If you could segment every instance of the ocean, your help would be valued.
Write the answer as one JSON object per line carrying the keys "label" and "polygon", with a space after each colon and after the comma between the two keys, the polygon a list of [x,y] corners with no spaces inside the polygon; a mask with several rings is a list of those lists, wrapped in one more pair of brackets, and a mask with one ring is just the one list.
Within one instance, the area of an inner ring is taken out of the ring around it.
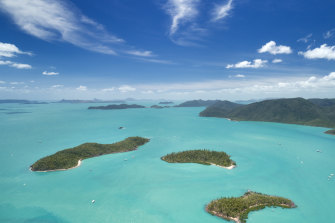
{"label": "ocean", "polygon": [[[242,196],[247,190],[285,197],[295,202],[299,206],[294,209],[268,208],[249,214],[248,223],[312,223],[335,222],[333,211],[335,206],[335,177],[327,178],[331,173],[335,173],[335,136],[324,134],[325,128],[262,122],[235,122],[224,119],[199,117],[198,113],[205,108],[128,109],[124,110],[87,110],[92,104],[69,104],[51,103],[38,105],[8,104],[0,104],[0,222],[17,223],[82,223],[86,222],[137,223],[218,223],[227,221],[206,213],[205,207],[210,201],[221,197]],[[63,149],[70,148],[86,142],[111,143],[123,140],[130,136],[138,136],[150,138],[150,142],[131,152],[107,155],[84,160],[81,166],[72,170],[43,173],[29,171],[29,166],[39,159]],[[227,152],[238,165],[235,169],[229,170],[215,166],[208,166],[197,164],[172,164],[164,162],[159,158],[169,153],[193,149],[208,149]],[[141,102],[141,104],[153,106],[154,102]]]}

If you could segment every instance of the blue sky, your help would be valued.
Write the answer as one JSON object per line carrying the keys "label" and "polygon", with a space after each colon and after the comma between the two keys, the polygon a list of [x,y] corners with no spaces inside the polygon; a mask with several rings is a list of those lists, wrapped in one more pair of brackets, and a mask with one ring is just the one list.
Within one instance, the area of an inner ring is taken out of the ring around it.
{"label": "blue sky", "polygon": [[144,1],[132,0],[0,0],[0,98],[43,99],[89,99],[93,98],[110,99],[120,99],[130,97],[142,99],[193,99],[197,98],[210,99],[226,99],[230,100],[284,97],[335,97],[335,2],[331,0],[291,0],[283,1],[261,0],[148,0]]}

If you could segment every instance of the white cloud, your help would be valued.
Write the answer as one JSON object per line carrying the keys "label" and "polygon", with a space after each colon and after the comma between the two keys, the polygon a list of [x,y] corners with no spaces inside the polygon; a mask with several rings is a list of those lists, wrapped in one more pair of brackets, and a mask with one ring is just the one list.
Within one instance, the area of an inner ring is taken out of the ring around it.
{"label": "white cloud", "polygon": [[242,74],[238,74],[234,76],[237,78],[242,78],[246,77],[246,76]]}
{"label": "white cloud", "polygon": [[174,62],[167,60],[155,59],[143,58],[139,58],[139,60],[146,62],[152,63],[163,64],[175,64]]}
{"label": "white cloud", "polygon": [[146,91],[141,91],[142,94],[151,94],[155,93],[151,90],[144,90]]}
{"label": "white cloud", "polygon": [[233,68],[260,68],[265,66],[265,64],[269,61],[260,59],[256,59],[254,60],[252,61],[254,62],[247,61],[243,61],[236,64],[229,64],[225,67],[228,69]]}
{"label": "white cloud", "polygon": [[128,85],[122,85],[124,86],[120,86],[118,89],[121,93],[125,93],[129,92],[136,91],[136,88],[132,87]]}
{"label": "white cloud", "polygon": [[180,24],[184,23],[193,19],[197,16],[198,12],[199,11],[195,8],[197,7],[197,3],[199,3],[199,0],[168,0],[168,2],[165,8],[166,8],[167,13],[171,16],[172,20],[172,23],[170,29],[170,34],[173,35],[178,29],[180,25]]}
{"label": "white cloud", "polygon": [[104,92],[111,92],[115,90],[115,89],[113,86],[112,88],[107,88],[101,90]]}
{"label": "white cloud", "polygon": [[105,43],[119,43],[124,41],[107,32],[102,25],[99,24],[81,14],[78,9],[62,0],[18,0],[14,1],[10,0],[0,0],[0,6],[4,12],[6,12],[21,29],[27,33],[41,39],[48,41],[58,40],[67,42],[82,48],[93,51],[108,54],[115,54],[115,50],[111,48]]}
{"label": "white cloud", "polygon": [[302,42],[306,43],[309,42],[312,36],[312,34],[308,34],[308,35],[297,40],[298,42]]}
{"label": "white cloud", "polygon": [[281,59],[275,59],[271,61],[273,62],[271,63],[280,63],[284,61]]}
{"label": "white cloud", "polygon": [[130,51],[126,51],[126,53],[132,55],[142,57],[150,57],[154,56],[152,52],[153,51],[143,51],[134,50]]}
{"label": "white cloud", "polygon": [[0,57],[13,57],[17,55],[15,54],[22,54],[33,55],[29,52],[25,52],[21,51],[18,47],[13,44],[0,42]]}
{"label": "white cloud", "polygon": [[9,65],[7,66],[13,67],[19,69],[31,69],[32,67],[31,65],[27,64],[16,63],[11,61],[4,61],[0,60],[0,65]]}
{"label": "white cloud", "polygon": [[289,46],[279,45],[277,46],[275,41],[270,41],[264,45],[257,51],[260,53],[269,53],[273,55],[282,54],[291,54],[292,52],[291,48]]}
{"label": "white cloud", "polygon": [[87,91],[87,87],[85,86],[80,85],[77,89],[76,87],[76,90],[81,91]]}
{"label": "white cloud", "polygon": [[51,72],[45,71],[41,74],[48,76],[52,76],[59,75],[59,73],[57,72]]}
{"label": "white cloud", "polygon": [[232,6],[233,0],[227,0],[229,1],[225,4],[221,5],[216,5],[214,10],[212,14],[213,18],[211,19],[214,21],[220,20],[228,16],[230,12],[233,8],[233,4]]}
{"label": "white cloud", "polygon": [[24,84],[24,82],[10,82],[11,85],[20,85]]}
{"label": "white cloud", "polygon": [[323,34],[323,37],[326,39],[332,38],[334,36],[335,32],[335,28],[333,29],[332,29]]}
{"label": "white cloud", "polygon": [[327,46],[327,44],[324,44],[319,47],[320,48],[315,48],[311,50],[308,50],[305,52],[300,51],[298,54],[303,56],[308,59],[322,59],[335,60],[335,46]]}
{"label": "white cloud", "polygon": [[18,69],[30,69],[33,67],[31,65],[27,64],[13,63],[11,64],[10,65],[10,66]]}
{"label": "white cloud", "polygon": [[0,79],[0,84],[5,84],[6,82],[5,81],[1,81]]}
{"label": "white cloud", "polygon": [[51,88],[60,88],[64,87],[64,85],[52,85]]}

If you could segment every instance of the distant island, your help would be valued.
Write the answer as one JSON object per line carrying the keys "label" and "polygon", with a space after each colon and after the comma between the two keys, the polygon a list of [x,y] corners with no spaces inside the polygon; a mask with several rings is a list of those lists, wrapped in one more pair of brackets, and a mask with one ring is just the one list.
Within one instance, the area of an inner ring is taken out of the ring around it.
{"label": "distant island", "polygon": [[106,110],[123,109],[140,108],[145,108],[145,106],[134,104],[130,105],[126,104],[118,104],[120,105],[115,105],[99,106],[92,106],[87,109],[95,109]]}
{"label": "distant island", "polygon": [[326,134],[335,135],[335,129],[331,130],[329,130],[325,132]]}
{"label": "distant island", "polygon": [[12,99],[2,99],[1,101],[0,99],[0,104],[7,103],[11,103],[26,104],[48,104],[47,102],[35,101],[26,100]]}
{"label": "distant island", "polygon": [[97,99],[89,100],[76,100],[78,99],[72,100],[67,100],[63,99],[55,103],[70,103],[74,104],[87,103],[125,103],[125,101],[123,100],[101,100]]}
{"label": "distant island", "polygon": [[236,163],[229,158],[231,157],[224,152],[220,152],[207,150],[189,150],[187,151],[180,152],[174,153],[172,153],[162,157],[160,158],[163,160],[170,163],[196,163],[206,165],[214,165],[229,169],[235,168],[236,164]]}
{"label": "distant island", "polygon": [[223,106],[218,102],[210,106],[200,113],[200,116],[205,117],[217,117],[226,118],[238,121],[257,121],[274,122],[315,126],[333,128],[335,127],[335,99],[311,99],[307,100],[302,98],[293,98],[289,99],[281,99],[267,100],[246,105],[242,105],[229,108]]}
{"label": "distant island", "polygon": [[159,102],[159,104],[167,105],[168,104],[173,104],[173,102],[169,101],[165,101],[167,102]]}
{"label": "distant island", "polygon": [[153,105],[149,108],[161,109],[165,108],[169,108],[172,106],[163,106],[157,105]]}
{"label": "distant island", "polygon": [[65,170],[77,167],[79,166],[82,160],[90,158],[104,155],[108,154],[126,152],[136,150],[139,146],[143,145],[149,141],[149,139],[140,137],[129,137],[124,140],[116,143],[110,144],[86,143],[73,148],[63,150],[58,152],[54,154],[43,158],[34,163],[31,167],[31,171],[41,171],[45,172],[50,171]]}
{"label": "distant island", "polygon": [[229,221],[233,221],[237,223],[245,223],[248,218],[248,214],[253,211],[264,209],[266,207],[272,207],[293,208],[298,207],[290,200],[285,198],[274,196],[267,195],[259,193],[248,191],[243,196],[236,198],[232,197],[228,198],[223,198],[210,202],[206,207],[206,211],[211,214],[222,218]]}
{"label": "distant island", "polygon": [[220,100],[190,100],[192,101],[187,101],[178,105],[174,106],[177,107],[206,107],[214,104]]}

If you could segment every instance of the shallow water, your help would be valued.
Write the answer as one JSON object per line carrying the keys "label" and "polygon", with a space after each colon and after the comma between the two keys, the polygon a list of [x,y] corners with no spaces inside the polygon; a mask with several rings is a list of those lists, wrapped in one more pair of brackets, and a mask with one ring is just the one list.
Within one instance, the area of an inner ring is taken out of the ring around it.
{"label": "shallow water", "polygon": [[[7,109],[0,113],[0,152],[0,222],[84,222],[143,223],[200,222],[212,223],[227,222],[205,212],[204,207],[211,200],[224,196],[240,196],[249,189],[255,191],[289,198],[297,204],[299,208],[286,210],[278,208],[270,208],[250,214],[247,223],[297,223],[335,222],[333,211],[335,204],[335,177],[328,181],[328,176],[335,171],[335,136],[324,134],[325,128],[257,122],[233,122],[223,119],[197,117],[202,108],[134,109],[105,111],[86,109],[91,104],[51,104],[35,105],[1,104],[0,109]],[[54,152],[87,142],[110,143],[122,140],[130,136],[150,137],[151,141],[136,151],[110,155],[84,160],[79,168],[61,172],[39,173],[29,171],[29,166],[37,160]],[[238,165],[234,170],[228,170],[214,166],[207,166],[196,164],[170,164],[160,160],[161,156],[171,152],[204,148],[227,152]],[[9,110],[32,113],[6,114]],[[316,153],[319,148],[323,153]],[[119,130],[120,125],[126,128]],[[94,198],[95,204],[90,203]],[[148,102],[143,104],[152,105]]]}

